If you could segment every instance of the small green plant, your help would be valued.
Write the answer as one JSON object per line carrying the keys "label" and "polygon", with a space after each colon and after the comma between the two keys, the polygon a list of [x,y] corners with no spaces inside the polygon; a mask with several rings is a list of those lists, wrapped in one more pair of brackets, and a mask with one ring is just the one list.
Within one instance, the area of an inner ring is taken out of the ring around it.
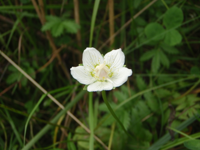
{"label": "small green plant", "polygon": [[46,18],[47,22],[43,25],[41,30],[44,31],[50,30],[52,34],[54,37],[58,37],[65,33],[71,33],[73,34],[77,32],[80,27],[78,24],[73,21],[74,20],[69,19],[69,15],[67,12],[65,15],[64,13],[61,17],[53,16],[47,16]]}

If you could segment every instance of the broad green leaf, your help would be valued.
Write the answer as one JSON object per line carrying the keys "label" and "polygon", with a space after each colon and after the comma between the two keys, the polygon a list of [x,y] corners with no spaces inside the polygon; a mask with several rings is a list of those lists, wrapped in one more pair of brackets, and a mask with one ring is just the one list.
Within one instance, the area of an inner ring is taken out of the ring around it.
{"label": "broad green leaf", "polygon": [[21,78],[21,84],[24,88],[27,84],[27,80],[28,81],[26,77],[22,77],[24,78]]}
{"label": "broad green leaf", "polygon": [[168,96],[172,96],[171,95],[172,92],[169,90],[162,88],[156,90],[156,94],[159,98],[163,98]]}
{"label": "broad green leaf", "polygon": [[182,103],[175,109],[177,110],[181,110],[187,107],[187,103]]}
{"label": "broad green leaf", "polygon": [[164,114],[163,119],[163,124],[167,123],[170,115],[170,109],[167,109]]}
{"label": "broad green leaf", "polygon": [[61,35],[64,31],[64,27],[63,23],[59,22],[61,23],[58,23],[52,27],[51,32],[54,37],[57,37]]}
{"label": "broad green leaf", "polygon": [[164,32],[165,30],[164,29],[160,24],[156,23],[152,23],[148,24],[145,28],[145,33],[148,39],[152,39],[154,41],[158,41],[163,39],[164,37],[163,31]]}
{"label": "broad green leaf", "polygon": [[140,118],[142,119],[151,113],[150,109],[148,107],[144,101],[138,101],[137,105],[136,103],[136,107],[139,111],[138,112]]}
{"label": "broad green leaf", "polygon": [[160,46],[161,46],[162,49],[166,52],[170,54],[178,54],[179,52],[176,48],[169,45],[163,42],[162,42]]}
{"label": "broad green leaf", "polygon": [[140,57],[140,61],[146,61],[152,58],[155,54],[156,50],[150,50],[146,52]]}
{"label": "broad green leaf", "polygon": [[153,73],[157,73],[158,70],[160,66],[160,59],[159,50],[157,50],[156,49],[155,54],[152,60],[151,67]]}
{"label": "broad green leaf", "polygon": [[50,30],[55,26],[60,23],[61,23],[61,19],[55,16],[48,16],[47,18],[46,16],[47,22],[43,25],[41,30],[43,31]]}
{"label": "broad green leaf", "polygon": [[170,29],[181,25],[183,21],[183,13],[181,9],[175,6],[171,8],[167,10],[167,11],[164,16],[163,21],[163,22],[167,29]]}
{"label": "broad green leaf", "polygon": [[185,102],[186,98],[187,97],[184,97],[177,99],[176,98],[180,96],[180,95],[176,97],[173,98],[177,100],[175,100],[171,101],[172,104],[179,105],[183,103],[187,103]]}
{"label": "broad green leaf", "polygon": [[170,64],[169,60],[165,53],[162,52],[162,50],[159,51],[160,55],[159,53],[160,57],[160,61],[162,64],[164,66],[168,68]]}
{"label": "broad green leaf", "polygon": [[76,33],[80,27],[80,26],[73,21],[71,20],[67,20],[67,18],[63,19],[65,17],[60,18],[55,16],[49,16],[45,19],[47,19],[47,21],[43,26],[41,30],[43,31],[50,30],[53,36],[56,37],[60,36],[61,34],[65,32],[72,33]]}
{"label": "broad green leaf", "polygon": [[122,111],[121,112],[119,118],[121,121],[125,129],[127,130],[129,126],[130,122],[130,116],[128,111],[124,110]]}
{"label": "broad green leaf", "polygon": [[71,136],[71,132],[70,132],[67,137],[68,143],[67,141],[67,146],[69,150],[76,150],[76,147],[74,141],[71,141],[72,137]]}
{"label": "broad green leaf", "polygon": [[74,21],[67,20],[69,21],[64,21],[63,24],[64,27],[68,33],[76,33],[80,27],[79,27],[78,23],[77,25]]}
{"label": "broad green leaf", "polygon": [[195,94],[191,94],[187,95],[187,101],[189,105],[190,106],[191,106],[195,103],[200,100],[200,98]]}
{"label": "broad green leaf", "polygon": [[195,66],[193,66],[190,71],[191,74],[200,75],[200,71],[199,67]]}
{"label": "broad green leaf", "polygon": [[181,35],[177,30],[173,29],[174,30],[170,30],[170,31],[166,33],[164,41],[165,43],[171,46],[174,46],[180,43],[182,39],[182,36]]}
{"label": "broad green leaf", "polygon": [[143,79],[141,78],[143,77],[137,76],[136,79],[137,86],[141,92],[141,90],[145,90],[147,87],[147,86]]}
{"label": "broad green leaf", "polygon": [[17,81],[18,81],[21,76],[21,73],[17,72],[15,72],[11,74],[7,77],[6,82],[7,84],[11,84]]}
{"label": "broad green leaf", "polygon": [[157,99],[153,96],[152,92],[148,92],[144,93],[144,96],[148,105],[153,112],[159,112],[159,108]]}
{"label": "broad green leaf", "polygon": [[77,141],[78,146],[79,146],[85,149],[89,149],[89,134],[81,127],[77,127],[75,131],[76,134],[74,135],[73,140]]}
{"label": "broad green leaf", "polygon": [[195,139],[184,143],[184,146],[190,150],[200,150],[200,140],[199,139]]}
{"label": "broad green leaf", "polygon": [[124,95],[126,94],[119,91],[115,91],[114,94],[114,95],[117,99],[117,100],[121,101],[120,102],[125,100],[127,97],[128,96]]}
{"label": "broad green leaf", "polygon": [[193,112],[194,108],[189,108],[187,111],[187,113],[189,117],[193,117],[194,116]]}
{"label": "broad green leaf", "polygon": [[171,125],[172,128],[177,128],[182,122],[178,120],[174,120]]}
{"label": "broad green leaf", "polygon": [[18,72],[18,71],[14,66],[10,65],[8,68],[8,70],[14,72]]}
{"label": "broad green leaf", "polygon": [[55,21],[60,20],[60,18],[56,16],[50,15],[48,16],[46,16],[46,20],[49,21]]}

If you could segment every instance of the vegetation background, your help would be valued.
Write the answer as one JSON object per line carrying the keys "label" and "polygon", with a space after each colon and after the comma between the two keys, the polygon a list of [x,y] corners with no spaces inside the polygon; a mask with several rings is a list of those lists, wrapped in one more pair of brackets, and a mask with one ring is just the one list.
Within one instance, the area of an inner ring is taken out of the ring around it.
{"label": "vegetation background", "polygon": [[[101,150],[105,149],[120,150],[152,150],[187,149],[196,150],[200,149],[200,132],[199,128],[200,100],[200,35],[200,1],[188,0],[92,0],[85,1],[79,0],[0,0],[0,40],[1,44],[0,59],[0,150],[7,150],[29,149],[38,150],[82,150],[89,149]],[[82,63],[82,53],[85,48],[90,46],[94,47],[104,54],[113,49],[121,48],[126,56],[126,66],[133,70],[133,74],[123,86],[107,92],[107,98],[119,119],[130,136],[126,134],[112,116],[103,101],[101,93],[97,92],[93,93],[93,111],[89,110],[88,101],[89,97],[87,91],[83,90],[83,86],[73,79],[70,74],[70,68]],[[95,139],[89,135],[90,130],[94,131]],[[89,118],[92,113],[94,118]]]}

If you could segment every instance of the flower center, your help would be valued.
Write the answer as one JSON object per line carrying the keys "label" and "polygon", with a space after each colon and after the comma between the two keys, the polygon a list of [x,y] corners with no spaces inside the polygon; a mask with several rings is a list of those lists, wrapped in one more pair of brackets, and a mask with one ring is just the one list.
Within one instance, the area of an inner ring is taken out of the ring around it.
{"label": "flower center", "polygon": [[108,78],[109,69],[105,64],[101,64],[95,67],[97,68],[94,69],[95,73],[95,77],[101,80],[104,80]]}

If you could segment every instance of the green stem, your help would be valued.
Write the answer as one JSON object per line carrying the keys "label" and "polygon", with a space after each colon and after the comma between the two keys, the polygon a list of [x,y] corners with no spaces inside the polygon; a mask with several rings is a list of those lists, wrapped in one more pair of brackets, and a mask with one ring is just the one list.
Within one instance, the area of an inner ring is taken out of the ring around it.
{"label": "green stem", "polygon": [[112,115],[116,120],[119,124],[126,134],[132,137],[126,130],[123,125],[115,114],[113,110],[107,100],[105,91],[102,91],[102,95],[103,99],[109,110]]}
{"label": "green stem", "polygon": [[99,6],[100,0],[95,0],[95,2],[93,10],[92,18],[91,23],[90,36],[89,47],[91,47],[92,46],[93,34],[95,22],[98,8]]}
{"label": "green stem", "polygon": [[91,92],[89,92],[89,119],[90,133],[89,148],[89,150],[93,150],[94,148],[94,125],[93,122],[94,124],[93,113],[93,103],[92,99],[93,93]]}
{"label": "green stem", "polygon": [[110,138],[109,141],[108,150],[111,150],[113,138],[115,127],[115,121],[112,125]]}
{"label": "green stem", "polygon": [[166,1],[162,0],[163,3],[168,10],[169,8],[165,2]]}

